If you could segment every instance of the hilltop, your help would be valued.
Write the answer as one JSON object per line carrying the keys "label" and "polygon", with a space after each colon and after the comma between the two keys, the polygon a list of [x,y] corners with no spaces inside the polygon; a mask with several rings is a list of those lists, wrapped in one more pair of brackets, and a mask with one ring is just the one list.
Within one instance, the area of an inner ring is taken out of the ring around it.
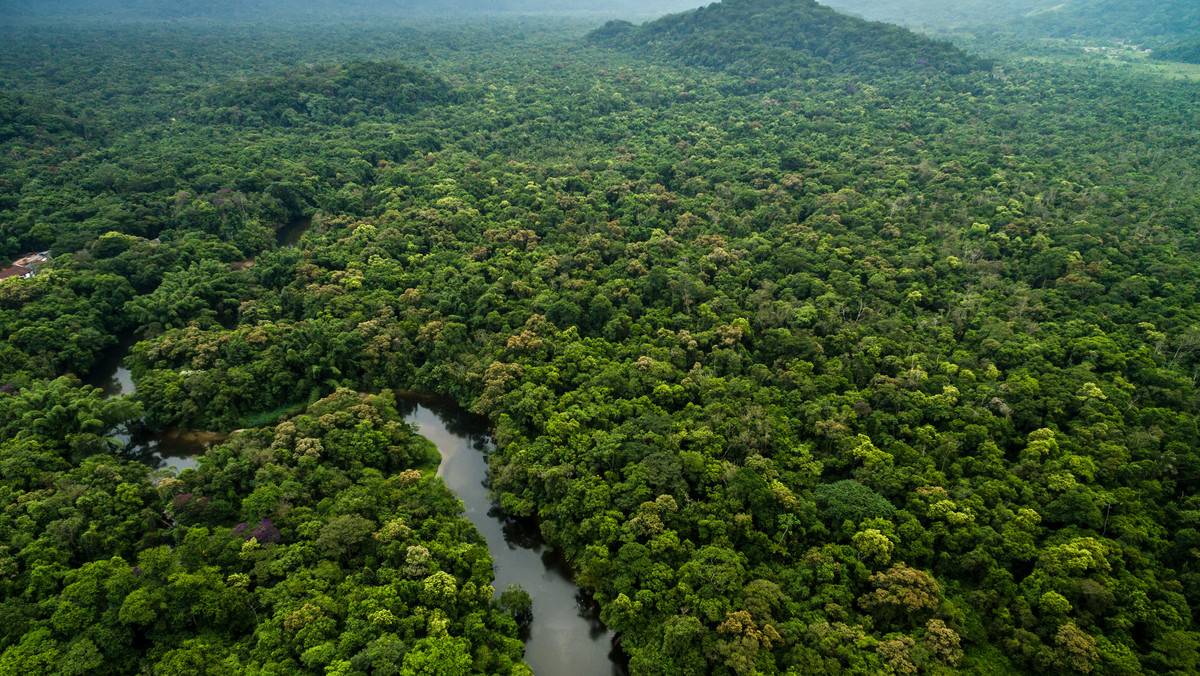
{"label": "hilltop", "polygon": [[960,74],[986,67],[985,63],[947,43],[920,36],[904,28],[844,15],[812,0],[727,0],[707,7],[664,17],[640,26],[614,20],[590,35],[594,41],[616,48],[661,55],[687,65],[750,71],[759,74],[810,76],[828,72],[866,76],[918,71],[931,71]]}

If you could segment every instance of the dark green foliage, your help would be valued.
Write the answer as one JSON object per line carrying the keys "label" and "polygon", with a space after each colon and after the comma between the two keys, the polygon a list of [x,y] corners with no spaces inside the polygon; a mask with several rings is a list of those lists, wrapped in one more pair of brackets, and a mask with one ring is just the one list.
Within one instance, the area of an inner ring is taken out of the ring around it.
{"label": "dark green foliage", "polygon": [[351,62],[332,66],[308,66],[225,86],[203,97],[202,108],[194,114],[197,120],[207,123],[227,123],[256,127],[296,126],[309,122],[325,125],[349,125],[368,120],[392,120],[425,106],[451,103],[460,97],[442,78],[408,68],[395,62]]}
{"label": "dark green foliage", "polygon": [[1165,61],[1173,61],[1200,64],[1200,37],[1196,37],[1169,44],[1163,48],[1155,50],[1152,54],[1153,59]]}
{"label": "dark green foliage", "polygon": [[1200,6],[1190,0],[1079,0],[1047,8],[1043,11],[1033,12],[1016,24],[1015,28],[1030,34],[1047,35],[1051,37],[1105,37],[1161,45],[1183,38],[1193,36],[1200,27]]}
{"label": "dark green foliage", "polygon": [[128,326],[123,314],[125,303],[134,296],[134,290],[122,276],[92,270],[80,274],[70,269],[72,262],[68,257],[43,266],[41,273],[30,279],[10,279],[0,285],[0,338],[4,339],[0,352],[6,355],[0,370],[0,377],[12,377],[22,373],[44,378],[67,372],[85,373],[101,351],[116,342],[112,335]]}
{"label": "dark green foliage", "polygon": [[[488,558],[441,484],[408,471],[433,460],[381,397],[357,395],[398,387],[449,394],[495,422],[492,487],[507,514],[535,518],[618,632],[633,673],[1191,673],[1196,664],[1200,531],[1197,370],[1200,365],[1200,116],[1195,85],[1123,72],[1011,59],[996,74],[944,44],[829,14],[806,3],[733,2],[641,27],[560,24],[409,28],[298,27],[286,37],[212,27],[156,36],[118,28],[86,32],[15,29],[0,74],[46,101],[19,114],[102,120],[103,137],[79,136],[64,119],[53,143],[22,126],[6,147],[0,231],[6,257],[42,241],[58,255],[36,278],[0,284],[0,421],[8,435],[0,452],[0,584],[4,585],[3,665],[77,664],[86,670],[181,672],[257,665],[275,672],[517,671],[516,623],[490,601]],[[148,424],[233,429],[315,401],[306,413],[268,429],[242,431],[174,483],[147,484],[146,471],[106,455],[111,424],[136,408],[115,408],[60,374],[85,371],[127,329],[139,332],[128,360]],[[397,79],[409,112],[374,118],[348,90],[383,101],[391,92],[343,75],[356,69]],[[292,249],[276,244],[276,228],[311,215],[311,226]],[[297,106],[301,94],[329,98],[328,116]],[[101,55],[129,67],[92,74]]]}
{"label": "dark green foliage", "polygon": [[532,600],[529,594],[518,584],[511,584],[501,594],[498,600],[498,607],[512,616],[517,623],[519,627],[526,628],[533,621]]}
{"label": "dark green foliage", "polygon": [[847,519],[856,525],[866,519],[887,518],[895,511],[895,507],[887,500],[867,487],[854,480],[843,480],[830,484],[821,484],[814,489],[813,493],[822,518],[831,526],[838,527]]}
{"label": "dark green foliage", "polygon": [[[131,673],[196,673],[227,661],[243,669],[323,674],[351,663],[378,673],[426,673],[424,652],[449,641],[461,673],[525,673],[514,619],[492,607],[491,561],[474,528],[459,516],[461,508],[440,480],[408,468],[426,461],[423,442],[398,417],[390,393],[369,397],[341,390],[273,429],[248,430],[210,452],[197,470],[150,484],[147,467],[100,454],[76,464],[45,465],[45,451],[54,451],[54,431],[32,421],[0,448],[0,533],[4,534],[2,591],[6,621],[0,629],[0,672],[13,673],[43,663],[46,673]],[[67,407],[76,390],[59,388],[41,395],[46,407]],[[19,463],[44,463],[31,482],[12,470]],[[127,400],[107,400],[105,407],[129,407]]]}
{"label": "dark green foliage", "polygon": [[0,144],[5,144],[14,139],[21,138],[31,141],[40,140],[44,142],[62,142],[76,136],[82,136],[86,128],[86,123],[81,120],[78,112],[59,102],[41,99],[35,96],[5,92],[0,94]]}

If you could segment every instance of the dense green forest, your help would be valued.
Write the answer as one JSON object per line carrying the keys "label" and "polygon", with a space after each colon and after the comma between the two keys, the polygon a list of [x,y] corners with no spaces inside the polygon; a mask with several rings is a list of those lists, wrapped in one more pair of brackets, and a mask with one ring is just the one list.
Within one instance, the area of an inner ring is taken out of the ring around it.
{"label": "dense green forest", "polygon": [[600,43],[627,51],[661,53],[683,64],[735,69],[755,76],[757,87],[769,91],[795,80],[831,73],[849,74],[872,78],[914,70],[928,70],[959,74],[981,67],[981,63],[944,42],[925,39],[894,25],[867,22],[841,14],[812,0],[726,0],[704,9],[668,16],[638,27],[614,20],[592,35]]}
{"label": "dense green forest", "polygon": [[275,427],[244,432],[204,457],[199,469],[150,484],[147,466],[119,460],[106,451],[103,430],[133,414],[131,401],[107,402],[61,378],[9,396],[0,418],[5,432],[4,481],[5,575],[3,581],[5,650],[0,659],[2,673],[107,673],[210,674],[298,672],[424,674],[439,673],[525,673],[515,621],[493,605],[491,560],[445,485],[414,468],[430,462],[429,445],[399,421],[389,392],[366,398],[342,389]]}
{"label": "dense green forest", "polygon": [[[513,605],[494,597],[491,556],[434,469],[437,454],[399,418],[394,389],[448,395],[493,422],[492,488],[503,512],[535,522],[571,565],[637,674],[1191,674],[1200,670],[1200,429],[1200,85],[1081,65],[987,60],[904,30],[833,13],[806,0],[729,0],[643,25],[562,19],[425,22],[11,24],[0,30],[0,264],[43,249],[53,256],[30,277],[0,284],[0,674],[527,674]],[[238,432],[179,476],[166,476],[123,454],[118,429],[131,422]],[[80,380],[124,338],[137,394],[107,399]],[[312,219],[297,246],[280,246],[279,229]]]}
{"label": "dense green forest", "polygon": [[1200,6],[1186,0],[1088,0],[1067,3],[1028,13],[1019,24],[1028,32],[1046,33],[1053,37],[1109,37],[1159,45],[1183,38],[1193,38],[1200,23]]}
{"label": "dense green forest", "polygon": [[1194,37],[1173,43],[1164,48],[1154,52],[1154,57],[1159,60],[1184,62],[1189,63],[1200,64],[1200,37]]}

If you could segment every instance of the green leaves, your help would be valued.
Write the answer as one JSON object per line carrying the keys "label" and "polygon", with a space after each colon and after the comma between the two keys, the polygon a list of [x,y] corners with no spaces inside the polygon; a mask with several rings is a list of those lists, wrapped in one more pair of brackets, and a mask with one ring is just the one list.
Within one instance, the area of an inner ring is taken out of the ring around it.
{"label": "green leaves", "polygon": [[[492,607],[491,562],[469,523],[458,519],[459,504],[440,481],[409,467],[428,460],[410,427],[402,423],[392,395],[372,396],[341,390],[273,429],[240,432],[192,472],[150,486],[147,467],[101,455],[50,474],[37,425],[0,447],[6,472],[0,492],[0,531],[13,552],[2,548],[5,604],[23,619],[0,631],[0,666],[16,659],[68,673],[127,672],[148,665],[164,673],[231,673],[248,665],[257,670],[280,664],[321,671],[360,659],[392,660],[380,670],[419,673],[510,673],[520,665],[521,646],[509,611],[521,614],[520,600]],[[93,400],[74,389],[41,388],[21,393],[21,404],[67,396],[50,415],[62,415],[81,405],[121,404],[122,399]],[[17,421],[33,413],[7,409]],[[41,663],[24,649],[40,651]],[[239,514],[251,522],[234,525]]]}
{"label": "green leaves", "polygon": [[816,487],[814,494],[823,519],[829,526],[838,527],[843,521],[848,520],[856,524],[866,519],[890,516],[895,508],[890,502],[867,487],[854,480],[844,480],[829,484],[823,484]]}
{"label": "green leaves", "polygon": [[498,600],[498,607],[511,615],[521,629],[527,628],[533,620],[532,600],[529,594],[518,584],[510,584],[501,594]]}
{"label": "green leaves", "polygon": [[798,76],[843,72],[870,76],[897,71],[930,69],[961,73],[982,67],[982,62],[947,45],[896,28],[847,16],[807,0],[728,0],[700,10],[669,16],[636,28],[622,22],[611,22],[588,36],[592,41],[612,47],[664,54],[684,64],[723,68],[742,74],[755,74],[773,82],[779,74]]}
{"label": "green leaves", "polygon": [[[534,518],[600,601],[639,674],[855,671],[1190,670],[1197,598],[1196,419],[1196,110],[1191,86],[1025,61],[994,77],[954,48],[797,1],[732,0],[641,27],[611,24],[593,38],[665,56],[647,61],[578,41],[561,27],[430,29],[292,27],[285,40],[249,27],[143,35],[122,29],[17,32],[0,64],[13,81],[80,104],[0,96],[0,251],[56,245],[54,268],[0,287],[0,590],[16,618],[0,642],[0,661],[51,671],[67,658],[90,668],[98,651],[118,671],[519,672],[521,597],[491,607],[490,562],[451,496],[429,472],[436,458],[401,424],[385,387],[447,393],[495,422],[492,487],[507,514]],[[109,457],[113,426],[143,413],[128,399],[105,400],[56,376],[86,371],[117,332],[136,323],[151,332],[128,359],[148,423],[242,430],[186,474],[149,486],[144,468]],[[314,216],[299,246],[276,251],[276,225]],[[423,70],[377,60],[380,45]],[[87,138],[96,119],[110,136]]]}

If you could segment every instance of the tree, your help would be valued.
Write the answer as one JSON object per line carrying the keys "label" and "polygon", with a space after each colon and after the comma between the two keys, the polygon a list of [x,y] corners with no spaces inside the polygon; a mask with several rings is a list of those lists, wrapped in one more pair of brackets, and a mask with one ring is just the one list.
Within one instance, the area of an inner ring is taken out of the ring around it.
{"label": "tree", "polygon": [[498,607],[512,616],[520,628],[527,629],[533,619],[532,600],[529,594],[519,584],[515,583],[507,586],[498,599]]}
{"label": "tree", "polygon": [[464,639],[443,635],[421,639],[404,657],[400,670],[400,676],[464,676],[470,673],[471,660],[468,642]]}
{"label": "tree", "polygon": [[939,586],[934,579],[925,572],[907,566],[902,562],[898,562],[886,571],[873,574],[869,580],[876,589],[861,596],[858,601],[864,609],[878,613],[882,619],[912,623],[922,616],[927,617],[937,611],[941,603]]}
{"label": "tree", "polygon": [[886,517],[896,510],[894,506],[887,500],[869,488],[854,480],[843,480],[835,483],[819,485],[813,492],[822,517],[828,524],[836,526],[847,520],[857,524],[865,519]]}
{"label": "tree", "polygon": [[1056,662],[1060,667],[1082,673],[1091,673],[1094,668],[1098,655],[1095,639],[1078,629],[1074,623],[1068,623],[1060,626],[1055,636],[1055,646],[1054,657]]}

